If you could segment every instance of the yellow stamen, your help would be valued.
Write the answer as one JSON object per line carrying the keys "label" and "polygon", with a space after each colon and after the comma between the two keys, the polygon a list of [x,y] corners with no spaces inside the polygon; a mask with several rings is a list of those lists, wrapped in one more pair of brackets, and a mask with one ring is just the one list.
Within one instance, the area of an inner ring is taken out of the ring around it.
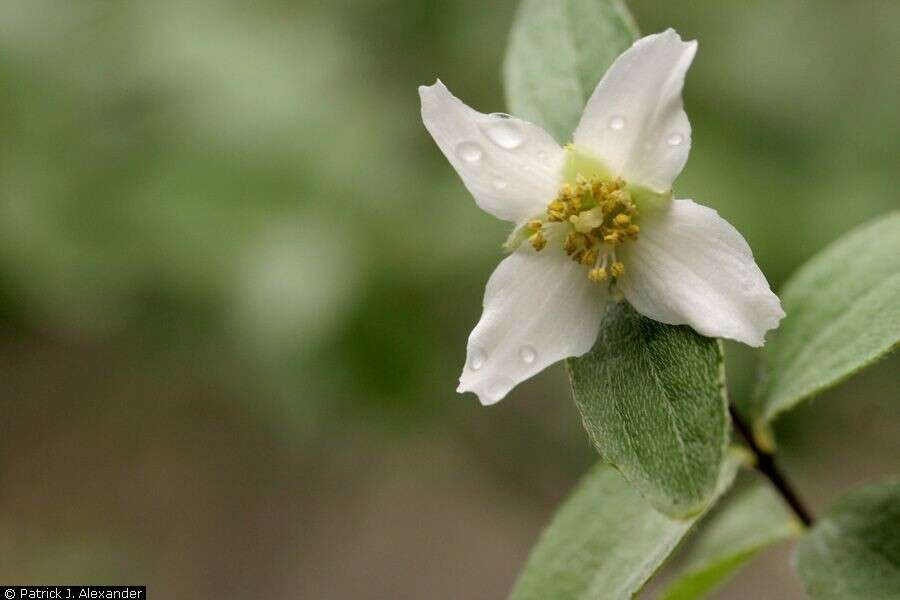
{"label": "yellow stamen", "polygon": [[567,204],[567,208],[570,214],[576,214],[582,210],[583,204],[582,199],[580,195],[576,195],[571,198]]}
{"label": "yellow stamen", "polygon": [[596,283],[599,283],[607,279],[608,275],[606,269],[601,267],[591,269],[588,273],[588,276],[590,280]]}
{"label": "yellow stamen", "polygon": [[617,261],[610,264],[609,272],[612,277],[618,277],[625,273],[625,265],[621,262]]}
{"label": "yellow stamen", "polygon": [[639,215],[631,194],[621,178],[610,179],[601,175],[587,177],[582,173],[577,172],[569,176],[575,181],[561,185],[557,196],[547,206],[545,217],[527,221],[521,230],[536,250],[541,251],[548,243],[545,233],[553,232],[552,240],[559,240],[566,253],[574,261],[587,266],[590,281],[600,282],[614,279],[624,274],[625,266],[620,262],[614,260],[614,248],[631,240],[637,239],[640,229],[635,222]]}
{"label": "yellow stamen", "polygon": [[630,203],[632,199],[630,193],[626,189],[622,189],[618,187],[609,192],[609,197],[614,200],[621,203]]}

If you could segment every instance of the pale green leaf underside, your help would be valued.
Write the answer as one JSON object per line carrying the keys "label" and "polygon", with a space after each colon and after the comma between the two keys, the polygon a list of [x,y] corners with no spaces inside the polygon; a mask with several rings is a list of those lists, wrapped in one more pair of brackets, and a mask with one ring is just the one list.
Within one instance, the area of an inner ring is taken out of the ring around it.
{"label": "pale green leaf underside", "polygon": [[900,480],[887,483],[871,485],[850,494],[837,503],[814,527],[808,536],[802,539],[798,547],[798,570],[805,584],[807,592],[816,600],[895,600],[900,597]]}
{"label": "pale green leaf underside", "polygon": [[854,230],[833,243],[805,264],[784,287],[781,297],[787,316],[764,350],[766,369],[753,409],[758,428],[801,401],[837,384],[895,348],[900,340],[900,213],[892,213]]}
{"label": "pale green leaf underside", "polygon": [[688,327],[664,325],[641,316],[625,302],[609,306],[594,348],[584,356],[567,361],[575,400],[590,438],[603,458],[614,465],[658,510],[676,518],[690,516],[706,507],[715,489],[729,434],[729,425],[724,387],[721,347],[717,341],[701,336]]}
{"label": "pale green leaf underside", "polygon": [[618,55],[630,46],[638,34],[637,27],[621,0],[523,0],[513,24],[504,68],[505,88],[510,112],[516,116],[541,125],[561,143],[569,141],[587,100],[602,76]]}
{"label": "pale green leaf underside", "polygon": [[[610,600],[631,598],[646,582],[694,524],[696,518],[679,520],[669,518],[654,509],[609,465],[599,464],[584,477],[560,508],[534,548],[511,594],[511,600],[595,600],[599,598]],[[723,464],[718,480],[717,493],[721,493],[730,485],[739,466],[746,458],[744,452],[735,450]]]}
{"label": "pale green leaf underside", "polygon": [[752,484],[725,498],[700,525],[697,533],[682,557],[684,561],[677,579],[660,595],[660,600],[692,600],[701,598],[722,584],[751,558],[767,546],[797,536],[802,530],[802,526],[769,485],[762,480],[755,480]]}

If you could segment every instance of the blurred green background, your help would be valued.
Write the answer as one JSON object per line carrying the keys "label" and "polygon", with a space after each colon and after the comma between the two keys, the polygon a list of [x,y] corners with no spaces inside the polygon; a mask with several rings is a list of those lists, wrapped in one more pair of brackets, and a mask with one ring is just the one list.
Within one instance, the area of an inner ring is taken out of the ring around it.
{"label": "blurred green background", "polygon": [[[0,0],[0,583],[146,583],[154,598],[270,597],[277,598],[495,598],[504,595],[550,511],[594,458],[557,366],[523,385],[490,410],[454,392],[469,330],[479,318],[483,284],[500,258],[506,225],[480,212],[421,125],[416,87],[440,77],[458,96],[483,112],[504,110],[500,66],[516,2],[378,0],[233,2]],[[643,32],[673,27],[701,44],[684,93],[693,128],[693,154],[675,192],[715,208],[745,235],[774,287],[832,238],[898,205],[900,6],[896,1],[737,2],[629,2]],[[894,357],[779,422],[785,465],[818,511],[843,491],[897,467],[897,361]],[[789,566],[789,546],[754,562],[719,598],[802,598]],[[728,345],[732,394],[741,397],[752,385],[755,356],[743,347]]]}

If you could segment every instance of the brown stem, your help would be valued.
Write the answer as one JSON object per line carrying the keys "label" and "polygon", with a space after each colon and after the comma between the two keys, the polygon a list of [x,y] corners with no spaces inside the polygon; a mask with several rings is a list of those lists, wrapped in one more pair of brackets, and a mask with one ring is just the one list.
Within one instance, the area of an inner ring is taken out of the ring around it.
{"label": "brown stem", "polygon": [[773,455],[762,450],[756,442],[749,428],[738,412],[733,406],[729,406],[731,417],[736,429],[741,433],[749,447],[755,456],[756,462],[755,468],[770,481],[806,528],[812,526],[814,519],[810,511],[799,497],[794,488],[788,481],[775,462]]}

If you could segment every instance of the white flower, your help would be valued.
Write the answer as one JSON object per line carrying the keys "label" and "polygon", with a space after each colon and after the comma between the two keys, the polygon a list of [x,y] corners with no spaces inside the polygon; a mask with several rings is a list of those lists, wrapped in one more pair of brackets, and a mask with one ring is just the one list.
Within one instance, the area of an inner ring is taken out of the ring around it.
{"label": "white flower", "polygon": [[762,346],[765,332],[777,326],[784,313],[742,236],[713,210],[686,200],[671,200],[671,185],[688,158],[692,132],[680,98],[684,77],[697,49],[696,41],[684,42],[672,29],[640,39],[613,63],[589,99],[570,146],[562,147],[539,126],[501,114],[484,115],[472,109],[453,96],[441,82],[419,88],[424,124],[483,210],[516,226],[506,245],[511,254],[501,262],[487,283],[482,317],[470,336],[458,392],[473,391],[486,406],[502,399],[514,386],[562,358],[585,354],[594,344],[605,308],[612,294],[621,294],[641,314],[667,324],[687,324],[703,335],[734,339],[753,346]]}

